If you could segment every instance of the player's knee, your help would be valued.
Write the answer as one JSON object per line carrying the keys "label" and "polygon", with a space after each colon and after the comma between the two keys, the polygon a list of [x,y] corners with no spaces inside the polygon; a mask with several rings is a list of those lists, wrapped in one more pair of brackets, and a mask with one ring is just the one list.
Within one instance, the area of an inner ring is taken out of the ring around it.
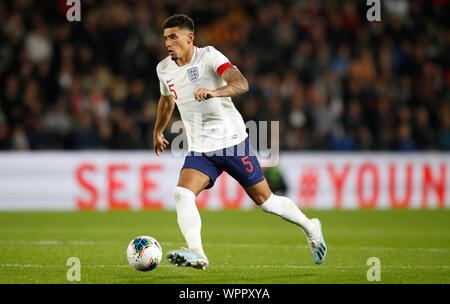
{"label": "player's knee", "polygon": [[251,198],[255,204],[259,206],[266,202],[270,197],[271,197],[272,193],[269,189],[262,188],[264,189],[252,189],[251,191],[247,191],[248,194]]}
{"label": "player's knee", "polygon": [[244,188],[247,193],[254,203],[259,206],[266,202],[272,194],[272,193],[266,181],[264,179],[263,181],[254,185],[245,187]]}
{"label": "player's knee", "polygon": [[254,195],[253,195],[252,199],[256,205],[261,206],[263,204],[270,198],[271,194],[263,193],[259,193]]}

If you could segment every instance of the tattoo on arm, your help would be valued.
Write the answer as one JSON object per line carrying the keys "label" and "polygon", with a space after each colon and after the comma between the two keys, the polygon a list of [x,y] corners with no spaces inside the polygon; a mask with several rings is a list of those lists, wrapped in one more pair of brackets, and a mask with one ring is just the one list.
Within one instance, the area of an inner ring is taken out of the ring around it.
{"label": "tattoo on arm", "polygon": [[216,89],[216,90],[220,97],[232,97],[240,95],[248,91],[248,82],[235,66],[233,66],[228,68],[223,72],[221,76],[224,81],[227,82],[227,85],[221,88]]}

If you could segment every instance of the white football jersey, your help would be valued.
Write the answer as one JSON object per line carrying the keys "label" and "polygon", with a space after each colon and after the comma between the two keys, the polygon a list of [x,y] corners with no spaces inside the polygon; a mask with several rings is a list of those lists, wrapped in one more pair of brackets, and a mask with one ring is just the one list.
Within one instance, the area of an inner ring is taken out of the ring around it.
{"label": "white football jersey", "polygon": [[160,62],[156,69],[160,84],[160,91],[163,96],[172,95],[178,108],[185,127],[188,143],[188,150],[196,152],[209,152],[233,146],[244,140],[247,136],[245,124],[241,115],[236,109],[230,97],[218,97],[199,102],[194,97],[194,92],[200,88],[212,90],[225,86],[226,82],[220,77],[224,70],[232,65],[224,55],[213,47],[209,46],[200,48],[194,46],[194,52],[190,63],[180,68],[169,56]]}

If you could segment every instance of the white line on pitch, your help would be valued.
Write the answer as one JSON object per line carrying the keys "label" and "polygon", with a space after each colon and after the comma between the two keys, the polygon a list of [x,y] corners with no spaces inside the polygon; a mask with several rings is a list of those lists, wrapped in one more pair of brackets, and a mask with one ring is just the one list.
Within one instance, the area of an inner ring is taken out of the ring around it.
{"label": "white line on pitch", "polygon": [[[74,240],[70,241],[52,240],[29,240],[31,241],[23,240],[0,240],[0,244],[18,244],[41,245],[57,245],[61,244],[76,245],[99,245],[118,244],[118,241],[90,241]],[[399,250],[406,251],[417,251],[440,252],[449,252],[450,248],[440,248],[408,247],[398,247],[368,246],[349,246],[343,245],[341,246],[328,246],[329,248],[345,250],[378,250],[395,251]],[[271,244],[251,243],[204,243],[204,247],[243,247],[262,248],[266,247],[283,248],[310,248],[306,245]],[[181,246],[185,243],[179,242],[160,242],[164,246]]]}

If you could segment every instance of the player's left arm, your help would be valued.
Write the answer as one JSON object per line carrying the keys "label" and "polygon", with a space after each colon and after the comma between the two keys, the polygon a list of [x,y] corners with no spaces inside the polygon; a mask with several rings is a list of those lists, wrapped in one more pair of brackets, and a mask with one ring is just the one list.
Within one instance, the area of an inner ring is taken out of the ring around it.
{"label": "player's left arm", "polygon": [[221,77],[227,84],[226,86],[219,88],[215,90],[211,90],[203,88],[198,89],[194,92],[194,96],[196,100],[201,101],[211,98],[216,97],[232,97],[240,95],[246,93],[249,89],[248,82],[245,78],[235,66],[230,66],[222,73]]}

